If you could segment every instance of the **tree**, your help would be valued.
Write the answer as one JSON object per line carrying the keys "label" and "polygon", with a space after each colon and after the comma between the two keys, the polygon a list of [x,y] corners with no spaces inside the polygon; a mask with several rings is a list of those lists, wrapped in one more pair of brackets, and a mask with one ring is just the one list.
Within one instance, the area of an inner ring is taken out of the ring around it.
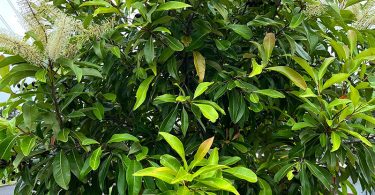
{"label": "tree", "polygon": [[[375,190],[374,104],[375,16],[371,14],[375,6],[375,1],[350,0],[346,1],[282,0],[262,1],[222,0],[200,1],[126,1],[122,0],[72,1],[59,0],[41,1],[22,0],[23,17],[29,29],[24,38],[20,39],[5,33],[0,34],[0,49],[9,56],[0,58],[1,78],[0,91],[12,94],[4,105],[0,126],[0,174],[2,178],[18,177],[15,194],[53,194],[64,193],[87,194],[273,194],[347,194],[348,188],[355,191],[350,181],[357,182],[367,191]],[[12,86],[26,83],[27,90],[12,92]],[[26,77],[35,79],[34,85],[27,84]],[[14,118],[8,118],[10,112],[18,113]]]}

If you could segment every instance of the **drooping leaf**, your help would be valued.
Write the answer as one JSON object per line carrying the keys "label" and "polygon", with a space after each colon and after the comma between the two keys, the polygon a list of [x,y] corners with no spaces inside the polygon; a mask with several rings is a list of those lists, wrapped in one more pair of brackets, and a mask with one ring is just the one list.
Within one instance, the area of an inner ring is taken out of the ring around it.
{"label": "drooping leaf", "polygon": [[305,18],[304,14],[303,13],[299,13],[293,16],[291,21],[289,27],[293,29],[297,27],[302,23]]}
{"label": "drooping leaf", "polygon": [[185,109],[184,106],[181,114],[181,129],[184,136],[186,135],[187,130],[189,126],[189,118],[188,114]]}
{"label": "drooping leaf", "polygon": [[169,132],[171,131],[173,127],[176,122],[178,106],[175,106],[177,107],[173,109],[173,111],[168,114],[167,117],[166,116],[160,126],[160,132]]}
{"label": "drooping leaf", "polygon": [[176,51],[182,51],[184,48],[184,46],[180,41],[173,37],[168,35],[165,36],[168,46],[173,50]]}
{"label": "drooping leaf", "polygon": [[271,89],[265,89],[261,90],[258,90],[253,92],[268,96],[272,98],[285,98],[285,97],[281,92]]}
{"label": "drooping leaf", "polygon": [[282,178],[286,176],[286,174],[296,165],[294,164],[287,164],[285,165],[278,170],[274,176],[275,183],[276,182],[280,182]]}
{"label": "drooping leaf", "polygon": [[1,147],[0,154],[0,159],[6,160],[6,161],[10,159],[11,155],[11,150],[13,147],[18,136],[14,136],[10,135],[11,136],[8,136],[0,142],[0,149]]}
{"label": "drooping leaf", "polygon": [[305,163],[312,174],[324,185],[326,189],[330,190],[331,188],[331,178],[330,173],[326,170],[320,167],[314,163],[308,162],[310,161],[305,161]]}
{"label": "drooping leaf", "polygon": [[126,163],[127,168],[126,173],[126,179],[128,186],[128,193],[126,194],[133,195],[138,195],[141,189],[142,185],[142,177],[134,176],[135,175],[133,174],[142,169],[142,164],[135,160],[129,160],[128,163]]}

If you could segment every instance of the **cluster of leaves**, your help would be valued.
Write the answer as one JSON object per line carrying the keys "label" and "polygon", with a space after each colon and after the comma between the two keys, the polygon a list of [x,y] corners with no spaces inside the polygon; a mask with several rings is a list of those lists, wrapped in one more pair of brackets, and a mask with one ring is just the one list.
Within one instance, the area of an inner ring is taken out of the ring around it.
{"label": "cluster of leaves", "polygon": [[[268,194],[347,194],[349,188],[355,192],[352,182],[359,182],[364,190],[375,190],[375,153],[374,140],[375,78],[373,62],[375,58],[375,32],[369,28],[355,28],[360,21],[351,8],[358,5],[366,10],[373,1],[351,0],[347,1],[281,0],[262,1],[256,0],[165,1],[115,0],[82,1],[54,0],[43,5],[58,7],[64,13],[80,20],[86,29],[110,21],[115,25],[113,29],[98,30],[107,33],[100,38],[95,37],[83,44],[79,52],[53,59],[47,55],[41,64],[34,64],[13,49],[0,48],[9,55],[0,59],[1,91],[11,94],[9,100],[1,105],[3,117],[0,121],[0,177],[5,178],[18,177],[15,194],[57,194],[62,191],[79,194]],[[46,49],[31,28],[25,40],[44,53]],[[11,88],[32,77],[37,87],[15,92]],[[36,17],[42,27],[51,25],[45,22],[48,18]],[[32,7],[40,5],[27,1],[33,15],[38,16]],[[68,43],[75,43],[73,35]],[[16,113],[15,117],[9,117],[10,113]]]}

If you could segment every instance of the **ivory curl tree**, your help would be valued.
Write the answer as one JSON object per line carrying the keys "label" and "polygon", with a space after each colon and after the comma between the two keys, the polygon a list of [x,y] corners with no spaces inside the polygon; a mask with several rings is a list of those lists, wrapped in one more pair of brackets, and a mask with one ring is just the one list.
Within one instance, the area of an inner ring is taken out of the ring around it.
{"label": "ivory curl tree", "polygon": [[0,34],[0,47],[4,54],[0,60],[1,91],[11,95],[2,105],[2,116],[0,124],[0,177],[8,181],[16,178],[16,194],[225,194],[347,194],[349,189],[355,192],[352,182],[360,183],[363,189],[370,191],[375,189],[374,111],[375,107],[375,76],[374,71],[375,49],[375,1],[345,0],[316,1],[312,0],[206,0],[165,1],[161,0],[65,0],[43,1],[21,0],[22,15],[28,31],[22,39],[5,32]]}

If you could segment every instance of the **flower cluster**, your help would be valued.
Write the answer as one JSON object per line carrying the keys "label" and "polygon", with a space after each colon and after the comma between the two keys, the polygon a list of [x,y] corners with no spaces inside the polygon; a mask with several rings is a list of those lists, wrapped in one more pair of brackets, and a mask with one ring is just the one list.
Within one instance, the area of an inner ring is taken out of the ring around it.
{"label": "flower cluster", "polygon": [[359,30],[372,29],[375,27],[375,0],[368,0],[364,5],[358,4],[356,4],[350,7],[351,11],[356,14],[356,20],[353,24],[353,28],[354,27]]}
{"label": "flower cluster", "polygon": [[305,7],[304,13],[307,17],[311,18],[316,17],[318,17],[324,14],[327,10],[327,5],[324,4],[320,2],[316,2],[312,3],[306,3],[306,9]]}
{"label": "flower cluster", "polygon": [[[101,25],[97,24],[89,25],[86,29],[82,22],[56,8],[49,2],[42,0],[37,1],[31,0],[19,0],[19,4],[21,8],[23,22],[27,28],[27,30],[33,34],[33,40],[24,40],[13,37],[5,33],[0,33],[0,42],[1,50],[5,51],[9,51],[13,54],[18,54],[30,63],[41,66],[49,60],[53,62],[62,57],[69,58],[74,56],[81,49],[84,44],[92,38],[98,38],[112,28],[112,22],[107,22]],[[42,47],[38,47],[34,46],[36,42],[41,43]]]}

